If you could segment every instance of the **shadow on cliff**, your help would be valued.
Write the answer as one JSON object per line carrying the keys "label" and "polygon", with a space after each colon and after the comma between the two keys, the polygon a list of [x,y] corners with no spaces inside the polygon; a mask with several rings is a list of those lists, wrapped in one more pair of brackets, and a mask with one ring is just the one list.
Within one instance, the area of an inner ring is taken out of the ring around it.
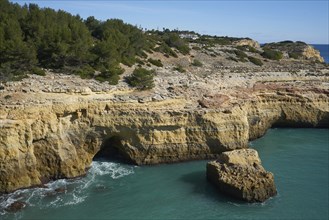
{"label": "shadow on cliff", "polygon": [[108,138],[104,139],[99,151],[94,155],[93,161],[108,161],[122,163],[130,164],[134,164],[130,158],[126,155],[122,149],[122,145],[121,138],[118,136],[113,136]]}
{"label": "shadow on cliff", "polygon": [[225,203],[230,202],[236,204],[245,204],[239,200],[235,199],[231,197],[221,193],[218,189],[209,182],[208,182],[204,171],[195,171],[197,172],[192,172],[188,174],[183,175],[180,179],[180,180],[193,186],[193,193],[195,193],[205,197],[205,198],[214,200],[217,202],[221,203]]}

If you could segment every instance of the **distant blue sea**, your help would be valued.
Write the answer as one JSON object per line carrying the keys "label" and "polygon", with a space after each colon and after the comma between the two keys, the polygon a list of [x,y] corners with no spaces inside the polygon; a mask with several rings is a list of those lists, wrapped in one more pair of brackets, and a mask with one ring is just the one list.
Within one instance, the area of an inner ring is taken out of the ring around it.
{"label": "distant blue sea", "polygon": [[319,50],[321,55],[324,59],[326,63],[329,63],[329,45],[327,44],[312,44],[312,45],[315,49]]}

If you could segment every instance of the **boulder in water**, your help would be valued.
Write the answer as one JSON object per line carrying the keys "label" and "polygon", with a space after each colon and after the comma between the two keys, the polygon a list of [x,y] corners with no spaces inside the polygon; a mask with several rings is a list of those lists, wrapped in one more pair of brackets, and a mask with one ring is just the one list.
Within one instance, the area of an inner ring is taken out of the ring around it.
{"label": "boulder in water", "polygon": [[212,161],[207,164],[207,176],[208,180],[216,185],[220,191],[246,201],[251,202],[262,202],[271,197],[277,194],[276,188],[274,182],[274,177],[272,173],[265,170],[262,166],[257,151],[252,149],[242,149],[222,153],[217,161]]}
{"label": "boulder in water", "polygon": [[57,187],[54,191],[57,193],[65,193],[66,192],[66,188],[64,187],[59,187],[58,189]]}
{"label": "boulder in water", "polygon": [[26,205],[26,203],[21,201],[15,201],[5,208],[6,211],[9,212],[17,212],[24,208]]}

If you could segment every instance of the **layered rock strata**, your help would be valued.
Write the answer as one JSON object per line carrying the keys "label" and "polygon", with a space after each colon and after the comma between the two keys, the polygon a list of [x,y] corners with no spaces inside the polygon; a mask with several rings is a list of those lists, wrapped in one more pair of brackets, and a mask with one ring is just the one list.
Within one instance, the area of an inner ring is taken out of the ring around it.
{"label": "layered rock strata", "polygon": [[[189,108],[190,102],[185,99],[173,99],[160,101],[121,103],[103,100],[97,100],[96,96],[91,99],[81,97],[74,99],[69,95],[61,95],[62,99],[68,100],[71,98],[70,102],[60,102],[47,105],[37,105],[9,106],[0,109],[1,115],[0,123],[1,127],[0,134],[0,192],[8,192],[19,188],[42,184],[50,179],[69,178],[84,175],[96,153],[102,148],[115,147],[128,160],[137,164],[153,164],[198,159],[214,158],[224,151],[247,147],[248,141],[261,136],[274,124],[282,126],[328,127],[328,96],[313,94],[313,99],[299,95],[270,93],[268,94],[259,94],[247,101],[235,104],[229,108],[219,107],[224,104],[220,102],[218,108],[214,102],[211,109],[201,108],[193,109]],[[114,136],[118,141],[110,143]]]}
{"label": "layered rock strata", "polygon": [[[117,152],[128,161],[137,164],[148,164],[167,163],[190,160],[216,158],[221,152],[247,147],[249,141],[264,135],[267,129],[273,126],[318,127],[328,127],[329,111],[328,68],[322,64],[314,64],[310,70],[312,64],[297,64],[306,69],[286,72],[262,72],[264,69],[236,69],[232,63],[224,68],[217,63],[222,59],[195,52],[195,57],[204,63],[202,68],[189,65],[185,74],[171,70],[179,58],[188,62],[187,57],[180,57],[172,61],[168,59],[162,68],[156,69],[155,88],[150,91],[134,91],[122,79],[116,87],[93,80],[83,80],[73,76],[49,73],[45,77],[33,76],[20,82],[5,83],[0,85],[0,192],[8,192],[21,188],[39,185],[53,179],[74,177],[85,175],[95,155],[105,149],[111,149],[107,152]],[[285,68],[289,66],[281,64]]]}
{"label": "layered rock strata", "polygon": [[234,197],[250,202],[263,202],[269,198],[277,194],[273,174],[265,170],[261,164],[257,151],[250,149],[242,149],[222,153],[217,161],[212,161],[207,164],[207,176],[208,180],[217,186],[219,190]]}

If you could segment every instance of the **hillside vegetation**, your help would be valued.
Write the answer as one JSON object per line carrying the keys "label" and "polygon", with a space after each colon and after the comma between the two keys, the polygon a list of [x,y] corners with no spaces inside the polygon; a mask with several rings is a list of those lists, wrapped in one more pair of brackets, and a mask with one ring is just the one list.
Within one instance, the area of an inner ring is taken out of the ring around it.
{"label": "hillside vegetation", "polygon": [[[49,8],[40,8],[36,3],[22,6],[11,3],[7,0],[0,0],[0,82],[19,80],[30,74],[45,75],[45,69],[64,74],[74,74],[87,79],[95,79],[102,82],[106,81],[110,84],[116,85],[124,72],[124,66],[136,68],[135,74],[144,77],[127,78],[126,82],[141,89],[152,88],[152,82],[145,86],[141,85],[145,75],[153,81],[153,76],[152,68],[165,68],[165,59],[172,60],[188,55],[191,61],[190,66],[201,67],[208,62],[194,58],[195,52],[202,53],[215,59],[221,56],[234,63],[248,63],[255,66],[262,66],[269,60],[278,61],[284,58],[284,54],[290,58],[298,59],[302,58],[304,49],[306,44],[302,42],[296,42],[286,41],[277,43],[265,44],[262,48],[255,42],[248,38],[240,38],[203,35],[190,31],[171,30],[167,29],[159,30],[144,30],[140,27],[125,23],[118,19],[110,19],[102,22],[91,16],[84,20],[78,15],[72,15],[62,10],[57,11]],[[172,69],[182,73],[188,70],[177,62]],[[148,74],[138,68],[145,68],[152,73]],[[136,79],[143,79],[136,83]]]}
{"label": "hillside vegetation", "polygon": [[[52,70],[69,74],[77,74],[84,78],[95,78],[102,81],[106,80],[115,85],[118,77],[124,70],[120,68],[119,63],[129,66],[135,64],[139,57],[144,59],[148,58],[146,52],[159,51],[169,56],[177,56],[177,51],[185,54],[189,54],[189,48],[186,42],[176,33],[166,30],[162,32],[158,31],[150,31],[146,34],[138,27],[125,23],[121,20],[115,19],[100,21],[93,17],[89,17],[85,20],[78,16],[74,16],[62,10],[57,11],[47,8],[40,8],[35,4],[31,4],[22,6],[8,2],[8,0],[0,0],[0,81],[18,80],[26,76],[27,73],[34,73],[40,75],[44,74],[42,68],[52,69]],[[176,47],[176,52],[172,50]]]}

